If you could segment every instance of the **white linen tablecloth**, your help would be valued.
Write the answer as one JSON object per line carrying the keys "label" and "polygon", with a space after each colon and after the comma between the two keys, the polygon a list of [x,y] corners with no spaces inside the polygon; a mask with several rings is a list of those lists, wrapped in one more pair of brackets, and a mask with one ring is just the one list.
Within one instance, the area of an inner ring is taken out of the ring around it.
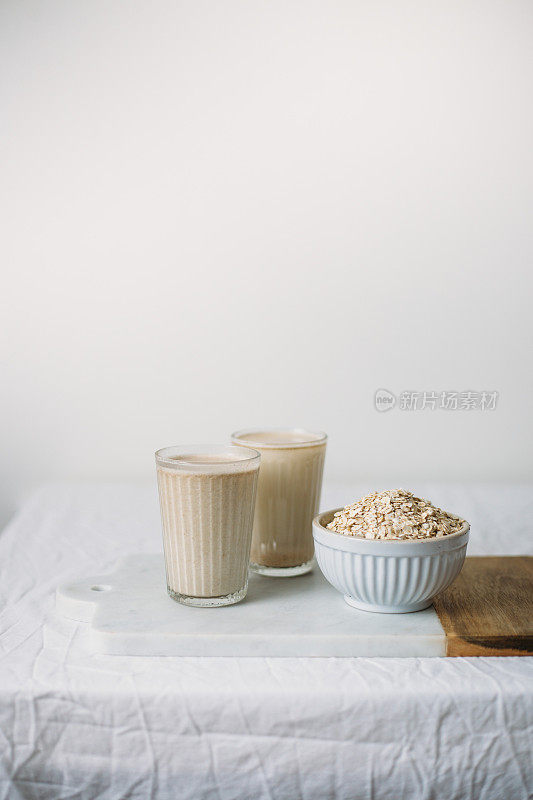
{"label": "white linen tablecloth", "polygon": [[[85,655],[78,645],[79,625],[54,616],[54,590],[58,583],[86,574],[106,572],[126,553],[160,551],[160,530],[155,485],[50,485],[36,492],[0,536],[0,798],[39,798],[161,798],[282,800],[416,798],[431,800],[510,800],[533,795],[533,658],[407,659],[140,658]],[[471,521],[470,554],[532,554],[533,486],[419,485],[411,489]],[[326,488],[323,509],[341,505],[370,490],[370,485],[351,485]]]}

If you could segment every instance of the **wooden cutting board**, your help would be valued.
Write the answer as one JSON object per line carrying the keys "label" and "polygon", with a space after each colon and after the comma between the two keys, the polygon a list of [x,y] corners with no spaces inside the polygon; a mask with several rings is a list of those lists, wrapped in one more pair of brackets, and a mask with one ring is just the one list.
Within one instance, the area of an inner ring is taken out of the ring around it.
{"label": "wooden cutting board", "polygon": [[436,598],[434,606],[446,635],[446,656],[517,656],[533,654],[533,557],[468,557],[459,576],[450,587]]}
{"label": "wooden cutting board", "polygon": [[533,558],[519,557],[467,558],[461,573],[452,586],[436,599],[435,606],[419,612],[398,615],[371,613],[351,608],[316,568],[309,574],[295,578],[275,579],[251,574],[248,595],[244,602],[221,609],[201,609],[182,606],[169,599],[165,590],[163,557],[160,553],[128,556],[112,574],[89,577],[58,587],[56,599],[58,613],[86,624],[79,632],[83,647],[98,654],[172,656],[375,657],[489,656],[533,654]]}

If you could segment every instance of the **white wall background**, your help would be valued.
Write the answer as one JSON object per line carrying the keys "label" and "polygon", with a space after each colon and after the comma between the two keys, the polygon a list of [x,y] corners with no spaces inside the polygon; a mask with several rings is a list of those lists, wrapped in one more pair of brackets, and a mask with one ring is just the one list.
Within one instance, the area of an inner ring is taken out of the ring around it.
{"label": "white wall background", "polygon": [[[532,477],[531,271],[533,258],[533,5],[530,0],[330,0],[214,1],[4,0],[0,6],[0,61],[2,326],[2,510],[5,518],[27,488],[48,478],[151,478],[153,450],[166,444],[225,439],[234,428],[256,425],[307,425],[329,431],[328,479],[407,483],[411,480],[524,480]],[[372,397],[378,386],[392,390],[495,389],[502,394],[495,412],[375,412]]]}

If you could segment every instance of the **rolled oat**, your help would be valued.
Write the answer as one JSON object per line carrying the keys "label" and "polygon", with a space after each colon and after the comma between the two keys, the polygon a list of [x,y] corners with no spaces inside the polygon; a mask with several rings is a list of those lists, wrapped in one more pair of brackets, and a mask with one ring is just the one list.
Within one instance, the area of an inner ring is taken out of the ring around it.
{"label": "rolled oat", "polygon": [[372,493],[337,512],[326,528],[342,534],[369,539],[415,539],[438,538],[457,532],[463,527],[465,521],[434,506],[430,501],[416,497],[411,493],[403,489],[398,489]]}

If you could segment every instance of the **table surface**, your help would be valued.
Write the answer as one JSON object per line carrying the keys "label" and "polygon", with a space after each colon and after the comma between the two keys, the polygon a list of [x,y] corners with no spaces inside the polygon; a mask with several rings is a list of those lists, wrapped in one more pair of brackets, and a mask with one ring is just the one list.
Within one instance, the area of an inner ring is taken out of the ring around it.
{"label": "table surface", "polygon": [[[531,751],[533,728],[533,658],[407,659],[335,658],[160,658],[87,655],[80,646],[81,625],[55,617],[54,592],[58,583],[112,569],[125,554],[161,550],[156,486],[113,484],[47,486],[36,492],[0,536],[0,798],[194,798],[267,798],[289,800],[323,798],[458,798],[530,798],[533,788]],[[470,554],[533,554],[530,519],[533,506],[532,485],[425,485],[408,487],[471,522]],[[363,484],[326,487],[322,508],[337,507],[372,489]]]}

